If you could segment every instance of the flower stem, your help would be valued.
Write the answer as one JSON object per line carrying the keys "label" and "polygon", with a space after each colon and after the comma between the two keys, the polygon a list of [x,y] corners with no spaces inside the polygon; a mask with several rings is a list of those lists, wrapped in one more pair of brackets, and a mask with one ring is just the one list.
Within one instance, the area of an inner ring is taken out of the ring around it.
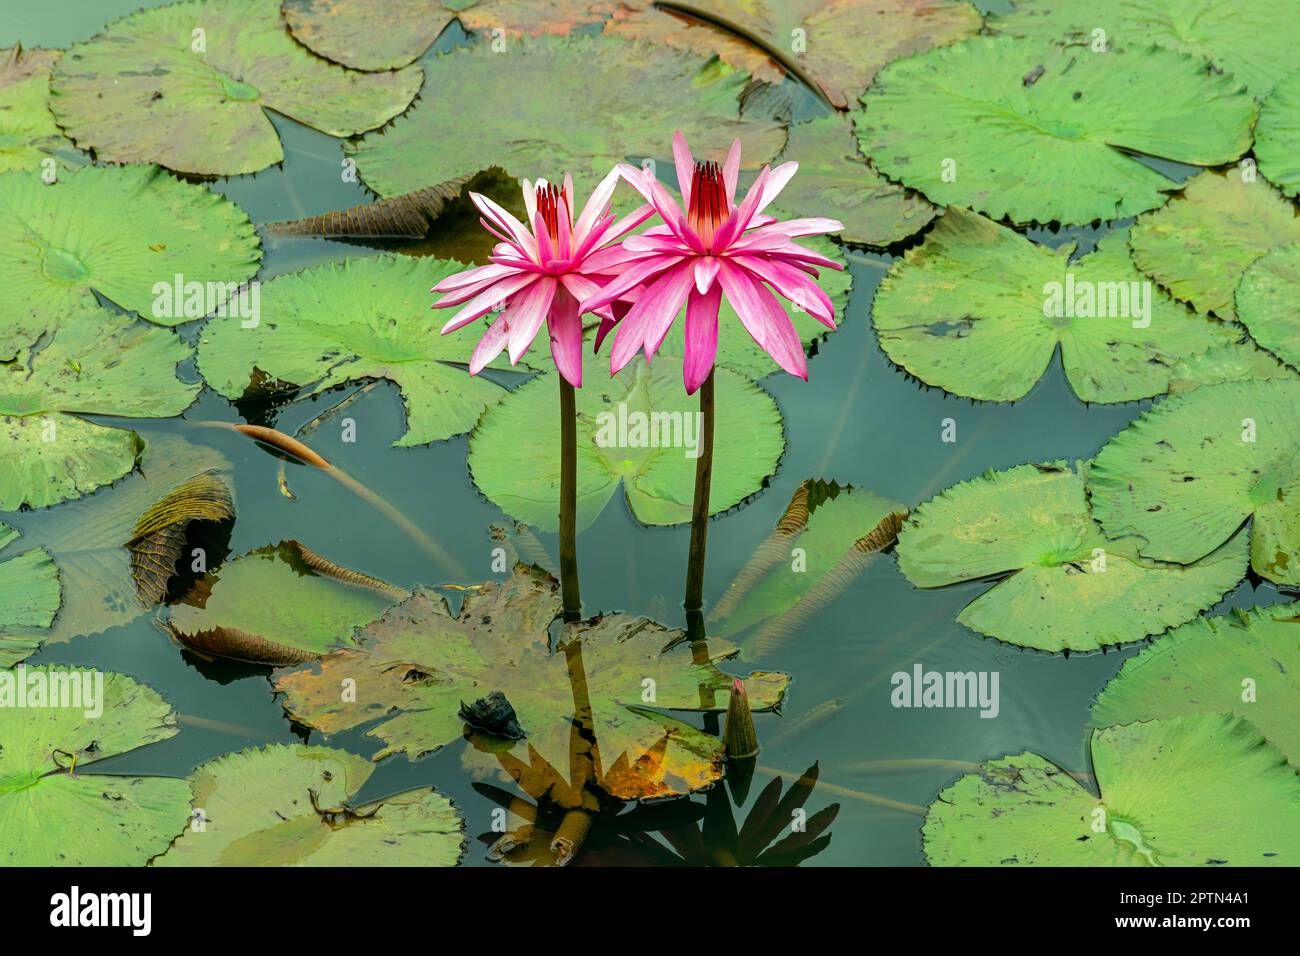
{"label": "flower stem", "polygon": [[559,542],[560,556],[560,574],[564,615],[567,621],[577,620],[581,615],[581,605],[576,546],[576,400],[574,387],[561,375],[557,375],[560,389],[561,455]]}
{"label": "flower stem", "polygon": [[684,607],[688,612],[699,611],[702,607],[703,582],[707,542],[710,493],[713,462],[714,427],[715,414],[714,375],[712,369],[700,388],[699,399],[702,420],[700,454],[697,459],[689,554]]}

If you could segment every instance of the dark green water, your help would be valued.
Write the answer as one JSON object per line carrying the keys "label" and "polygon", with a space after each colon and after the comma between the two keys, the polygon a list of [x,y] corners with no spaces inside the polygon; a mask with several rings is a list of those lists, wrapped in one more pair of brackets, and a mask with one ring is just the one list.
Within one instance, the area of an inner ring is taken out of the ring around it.
{"label": "dark green water", "polygon": [[[923,806],[958,775],[956,770],[864,771],[863,763],[914,758],[972,761],[1032,749],[1072,771],[1089,771],[1084,728],[1091,700],[1126,658],[1140,649],[1066,657],[1029,652],[982,638],[954,623],[961,608],[990,585],[977,583],[923,593],[912,589],[887,555],[769,659],[747,659],[743,666],[784,670],[795,676],[783,715],[759,717],[763,766],[794,774],[819,761],[823,780],[808,805],[810,813],[836,800],[842,805],[830,846],[813,864],[922,864],[919,816],[862,799],[861,792]],[[810,383],[777,374],[763,381],[783,411],[789,445],[769,490],[711,524],[706,595],[715,601],[770,530],[803,478],[818,477],[852,483],[913,506],[961,479],[1027,461],[1091,458],[1107,438],[1141,412],[1147,403],[1087,407],[1072,396],[1057,361],[1029,397],[1014,405],[976,404],[912,382],[881,353],[868,323],[873,293],[891,257],[855,253],[850,256],[854,284],[846,319],[810,364]],[[129,625],[40,651],[29,663],[56,661],[130,673],[153,686],[182,713],[183,730],[175,738],[97,765],[98,772],[185,774],[204,760],[251,745],[297,740],[261,669],[204,663],[183,654],[145,615]],[[173,429],[218,448],[233,464],[239,513],[229,545],[234,553],[295,537],[327,558],[402,586],[442,583],[453,577],[366,505],[319,471],[288,465],[295,502],[277,492],[278,460],[240,436],[173,423],[131,423],[145,437]],[[504,516],[476,492],[467,475],[465,437],[410,451],[389,447],[404,429],[397,388],[382,383],[350,406],[358,440],[345,445],[334,421],[314,432],[313,447],[402,510],[480,579],[492,577],[488,526]],[[641,528],[617,500],[579,539],[584,601],[589,611],[618,609],[655,616],[678,627],[688,530]],[[367,201],[360,184],[342,182],[340,141],[276,117],[287,158],[282,168],[211,184],[262,223],[318,213]],[[459,742],[425,759],[383,762],[361,796],[366,800],[419,784],[434,785],[457,801],[468,822],[468,866],[487,862],[477,836],[490,830],[492,805],[473,791]],[[37,5],[6,0],[0,19],[0,45],[63,46],[94,34],[105,22],[152,2],[137,0],[68,0]],[[974,709],[896,710],[890,703],[890,674],[917,664],[940,671],[997,671],[1000,675],[1000,714],[983,720]],[[262,279],[324,261],[373,252],[337,242],[266,239]],[[285,407],[272,423],[290,434],[343,395]],[[185,419],[241,421],[233,405],[206,390]],[[779,741],[788,724],[832,698],[843,703],[832,717],[805,733]],[[1089,249],[1099,230],[1031,231],[1031,236],[1054,245],[1076,238]],[[1276,601],[1276,591],[1242,585],[1224,606]],[[378,746],[356,731],[333,738],[332,743],[367,755]],[[957,442],[941,442],[942,420],[956,420]],[[444,35],[434,50],[446,49],[464,37]],[[760,770],[750,800],[771,773]]]}

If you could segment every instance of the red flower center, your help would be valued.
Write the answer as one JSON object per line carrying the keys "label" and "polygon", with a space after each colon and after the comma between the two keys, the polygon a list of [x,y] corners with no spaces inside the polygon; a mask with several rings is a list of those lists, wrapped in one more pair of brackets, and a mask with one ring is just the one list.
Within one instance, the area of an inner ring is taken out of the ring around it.
{"label": "red flower center", "polygon": [[706,245],[712,242],[715,233],[729,215],[725,184],[720,166],[716,162],[702,161],[695,164],[692,180],[687,219],[689,225],[700,237]]}
{"label": "red flower center", "polygon": [[568,217],[567,198],[562,187],[549,183],[542,186],[536,195],[537,214],[553,243],[558,242],[559,232],[559,225],[562,215],[567,223]]}

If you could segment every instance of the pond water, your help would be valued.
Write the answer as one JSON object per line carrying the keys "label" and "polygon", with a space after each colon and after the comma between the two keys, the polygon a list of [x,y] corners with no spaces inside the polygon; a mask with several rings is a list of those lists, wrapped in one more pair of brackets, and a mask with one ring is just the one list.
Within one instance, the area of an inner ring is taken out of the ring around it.
{"label": "pond water", "polygon": [[[788,671],[794,678],[782,713],[756,719],[764,747],[749,803],[775,771],[792,778],[816,761],[822,774],[808,811],[841,803],[830,846],[809,865],[923,865],[918,814],[871,798],[924,807],[961,772],[941,761],[975,762],[1008,753],[1038,752],[1071,771],[1089,772],[1085,728],[1090,704],[1105,683],[1141,645],[1105,653],[1048,656],[982,638],[954,620],[988,582],[919,592],[904,579],[892,554],[874,562],[856,582],[767,658],[747,656],[742,667]],[[982,404],[956,398],[910,379],[881,353],[869,324],[873,293],[893,257],[851,252],[852,293],[843,326],[811,361],[808,384],[778,373],[762,382],[783,412],[788,444],[770,488],[711,523],[705,601],[716,601],[773,526],[801,481],[811,477],[850,483],[913,506],[961,479],[1028,461],[1087,459],[1149,403],[1086,407],[1069,391],[1058,358],[1030,396],[1014,404]],[[147,441],[161,432],[177,432],[217,448],[232,462],[238,513],[228,545],[233,554],[292,537],[335,561],[405,588],[457,579],[375,511],[321,472],[289,463],[286,475],[297,501],[278,491],[280,460],[239,435],[187,425],[198,420],[243,420],[231,403],[207,390],[181,421],[129,422]],[[184,775],[204,760],[249,746],[300,740],[273,695],[264,668],[204,662],[180,651],[147,615],[103,634],[45,647],[28,663],[65,662],[130,673],[156,688],[181,714],[182,732],[166,741],[104,762],[100,772]],[[335,420],[313,432],[313,447],[410,517],[479,581],[492,577],[489,525],[505,517],[473,487],[466,469],[466,437],[409,450],[389,447],[404,429],[398,389],[383,382],[350,405],[357,441],[346,444]],[[618,498],[578,539],[584,599],[587,611],[623,609],[677,626],[689,528],[642,528]],[[287,157],[282,167],[210,184],[260,223],[315,214],[368,201],[362,185],[342,181],[340,141],[275,116]],[[453,798],[469,824],[466,866],[489,864],[478,836],[490,832],[492,803],[477,793],[462,763],[463,741],[420,760],[387,759],[367,783],[362,799],[431,784]],[[0,15],[0,44],[66,46],[146,3],[136,0],[86,0],[33,5]],[[919,664],[928,670],[998,672],[1001,708],[995,719],[982,719],[977,709],[899,709],[891,705],[891,675]],[[321,240],[265,238],[262,279],[373,249]],[[263,421],[291,434],[346,393],[277,408]],[[1244,583],[1222,606],[1247,606],[1281,600],[1274,588]],[[1086,252],[1103,230],[1032,231],[1030,235],[1052,246],[1078,238]],[[369,756],[379,745],[360,730],[333,737],[333,744]],[[465,40],[453,27],[428,55]],[[815,710],[823,719],[791,734],[786,730]],[[943,420],[955,421],[956,442],[942,441]],[[541,533],[542,543],[555,554],[555,537]]]}

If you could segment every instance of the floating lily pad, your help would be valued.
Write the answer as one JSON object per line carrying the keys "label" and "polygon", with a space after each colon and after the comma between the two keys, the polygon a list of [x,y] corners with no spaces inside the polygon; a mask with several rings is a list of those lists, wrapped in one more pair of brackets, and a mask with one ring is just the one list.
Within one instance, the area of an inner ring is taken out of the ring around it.
{"label": "floating lily pad", "polygon": [[1237,289],[1236,300],[1238,317],[1256,342],[1293,367],[1300,368],[1300,243],[1293,243],[1264,254],[1248,267]]}
{"label": "floating lily pad", "polygon": [[43,49],[23,49],[19,44],[7,49],[0,49],[0,172],[14,170],[43,171],[43,160],[54,157],[58,166],[72,168],[82,164],[84,159],[63,135],[48,108],[49,75],[51,67],[62,51]]}
{"label": "floating lily pad", "polygon": [[[577,523],[580,530],[593,522],[622,486],[631,514],[646,525],[676,524],[690,519],[701,421],[698,400],[684,393],[681,358],[659,352],[651,365],[639,357],[610,379],[608,354],[584,356],[583,387],[577,391]],[[469,440],[468,465],[479,490],[509,515],[546,531],[558,529],[559,459],[558,375],[552,370],[524,384],[485,413]],[[760,490],[766,478],[774,472],[785,445],[779,408],[768,394],[739,374],[720,367],[715,371],[716,415],[713,476],[709,502],[711,515],[729,509]]]}
{"label": "floating lily pad", "polygon": [[357,804],[352,801],[375,768],[366,760],[341,750],[303,745],[275,745],[224,755],[199,766],[192,775],[194,809],[203,813],[202,828],[189,827],[155,866],[455,866],[464,850],[464,822],[450,800],[431,788],[412,789],[381,800]]}
{"label": "floating lily pad", "polygon": [[564,35],[581,26],[600,22],[608,12],[608,5],[577,0],[401,0],[377,6],[370,0],[284,0],[282,10],[295,39],[319,55],[359,70],[387,70],[407,65],[422,55],[454,18],[468,30],[501,31],[500,37],[548,34]]}
{"label": "floating lily pad", "polygon": [[76,313],[64,319],[42,344],[20,353],[16,362],[0,365],[0,437],[7,449],[0,463],[0,510],[15,510],[22,506],[41,507],[76,498],[127,474],[135,464],[141,441],[133,431],[96,424],[71,413],[109,415],[132,418],[167,417],[180,414],[191,404],[200,387],[178,380],[175,367],[193,353],[173,332],[95,307],[76,306]]}
{"label": "floating lily pad", "polygon": [[314,660],[334,650],[352,645],[352,631],[373,621],[407,595],[399,589],[378,580],[334,564],[294,540],[250,551],[213,571],[197,584],[189,601],[172,607],[167,627],[182,643],[203,653],[259,664],[290,664]]}
{"label": "floating lily pad", "polygon": [[225,176],[254,172],[283,160],[283,150],[267,109],[334,136],[348,136],[379,127],[406,109],[421,87],[422,75],[417,66],[373,75],[352,71],[320,59],[293,40],[280,16],[280,0],[226,0],[219,4],[192,0],[137,12],[112,23],[97,37],[69,48],[54,67],[51,108],[62,127],[80,147],[94,150],[99,159],[120,163],[156,163],[184,173]]}
{"label": "floating lily pad", "polygon": [[[983,23],[973,4],[951,0],[727,0],[698,5],[709,29],[691,29],[668,14],[644,9],[614,19],[608,29],[627,36],[661,42],[707,54],[716,50],[725,61],[747,70],[759,56],[760,79],[778,83],[784,72],[770,61],[770,50],[777,50],[823,91],[829,103],[843,110],[867,89],[877,71],[890,61],[975,35]],[[730,55],[736,37],[753,52],[739,58]]]}
{"label": "floating lily pad", "polygon": [[778,197],[781,208],[797,215],[816,215],[833,217],[845,223],[845,229],[836,235],[842,241],[879,247],[900,241],[918,232],[932,220],[937,211],[930,203],[881,176],[859,154],[852,130],[848,123],[836,117],[826,117],[793,126],[781,161],[798,161],[800,169]]}
{"label": "floating lily pad", "polygon": [[247,216],[236,206],[204,187],[181,182],[156,167],[91,167],[60,173],[57,183],[45,185],[39,176],[26,173],[0,174],[0,218],[7,224],[0,236],[0,280],[7,292],[0,307],[0,361],[6,360],[69,317],[96,305],[95,293],[158,324],[175,325],[190,318],[181,309],[156,309],[159,283],[173,289],[178,275],[184,283],[201,283],[206,296],[208,284],[220,289],[220,299],[256,272],[260,258],[259,241]]}
{"label": "floating lily pad", "polygon": [[1182,192],[1161,209],[1138,218],[1130,233],[1132,256],[1139,269],[1159,282],[1174,298],[1190,303],[1196,310],[1226,319],[1235,318],[1234,292],[1246,268],[1261,255],[1277,246],[1300,240],[1300,225],[1294,205],[1282,198],[1270,184],[1257,176],[1253,182],[1244,182],[1241,168],[1233,168],[1224,173],[1206,170],[1188,180]]}
{"label": "floating lily pad", "polygon": [[[756,551],[710,613],[710,637],[730,637],[753,630],[745,639],[746,646],[766,655],[785,637],[800,630],[809,618],[847,588],[879,552],[893,544],[907,508],[864,489],[807,481],[800,485],[774,531]],[[821,502],[810,508],[810,497],[822,497]]]}
{"label": "floating lily pad", "polygon": [[476,342],[469,334],[440,336],[439,324],[431,314],[428,287],[466,267],[457,262],[381,255],[326,264],[272,279],[261,287],[260,323],[248,329],[238,317],[212,319],[206,326],[198,356],[199,367],[211,388],[234,400],[245,394],[256,375],[314,395],[344,383],[368,379],[388,379],[400,386],[407,415],[407,431],[394,444],[406,447],[442,440],[471,429],[483,410],[507,394],[501,387],[481,377],[470,377],[464,367]]}
{"label": "floating lily pad", "polygon": [[[697,662],[682,634],[651,621],[619,614],[603,616],[570,628],[552,652],[547,629],[562,610],[556,581],[543,571],[519,564],[504,582],[488,582],[468,591],[456,617],[436,593],[422,590],[357,634],[357,647],[337,651],[302,669],[277,672],[275,684],[292,719],[330,734],[377,721],[367,733],[385,743],[374,760],[399,751],[415,758],[459,739],[466,731],[461,705],[500,690],[511,704],[526,737],[521,742],[497,737],[500,748],[526,759],[530,749],[555,766],[566,766],[576,714],[590,706],[590,728],[598,750],[599,777],[612,797],[626,800],[686,793],[718,780],[722,769],[722,741],[657,710],[719,711],[726,708],[732,679],[711,661]],[[745,682],[751,706],[758,712],[778,707],[788,682],[786,675],[756,671]],[[355,702],[340,694],[340,680],[356,680]]]}
{"label": "floating lily pad", "polygon": [[1170,394],[1185,391],[1205,385],[1249,379],[1300,378],[1300,373],[1284,365],[1272,355],[1248,341],[1228,343],[1180,360],[1170,371]]}
{"label": "floating lily pad", "polygon": [[[17,513],[6,518],[23,532],[23,544],[52,554],[64,584],[64,604],[49,630],[14,629],[9,636],[34,643],[56,643],[99,632],[135,619],[161,597],[183,548],[185,534],[195,521],[226,521],[233,508],[226,462],[214,449],[192,444],[176,435],[152,435],[141,456],[140,469],[110,488],[54,509]],[[195,557],[187,553],[187,568]]]}
{"label": "floating lily pad", "polygon": [[974,207],[995,219],[1073,224],[1122,218],[1160,206],[1177,184],[1131,155],[1146,154],[1193,165],[1218,165],[1235,160],[1249,149],[1256,103],[1232,78],[1207,72],[1204,60],[1163,49],[1099,54],[1080,47],[1051,47],[1030,39],[995,37],[967,41],[894,62],[880,72],[855,120],[863,151],[884,174],[924,193],[933,203]]}
{"label": "floating lily pad", "polygon": [[[93,707],[0,707],[0,861],[6,866],[141,866],[165,849],[186,824],[191,793],[186,781],[163,777],[108,776],[87,772],[92,763],[174,736],[178,728],[170,706],[153,690],[121,674],[103,673],[102,696]],[[68,681],[68,675],[90,675],[93,697],[95,673],[47,665],[0,672],[0,694],[16,694],[15,680],[52,687],[51,680]],[[99,717],[88,719],[87,711],[99,709]],[[79,692],[85,678],[77,676]],[[75,758],[75,773],[68,772]]]}
{"label": "floating lily pad", "polygon": [[1099,696],[1092,709],[1091,725],[1104,726],[1154,718],[1178,717],[1191,714],[1228,713],[1249,721],[1295,765],[1300,766],[1300,606],[1279,605],[1246,611],[1236,610],[1223,617],[1199,618],[1183,625],[1128,660]]}
{"label": "floating lily pad", "polygon": [[900,532],[897,551],[901,571],[915,586],[929,588],[996,577],[1000,581],[965,607],[957,620],[975,631],[1010,643],[1047,651],[1088,650],[1140,640],[1185,622],[1220,599],[1245,576],[1247,558],[1246,535],[1240,535],[1192,566],[1163,565],[1138,558],[1139,540],[1108,540],[1089,514],[1083,479],[1062,462],[1040,465],[1023,465],[959,483],[915,510]]}
{"label": "floating lily pad", "polygon": [[[743,140],[745,164],[756,169],[776,155],[785,144],[785,128],[772,119],[741,118],[737,97],[748,81],[747,75],[684,52],[602,36],[576,36],[512,41],[504,52],[494,52],[489,41],[436,57],[427,66],[430,88],[435,91],[389,129],[346,146],[367,185],[382,196],[395,195],[453,180],[496,166],[516,178],[558,178],[571,172],[582,196],[616,163],[650,157],[665,159],[674,130],[682,128],[697,158],[722,160],[733,138]],[[475,123],[464,123],[467,108],[473,112]]]}
{"label": "floating lily pad", "polygon": [[1093,464],[1088,482],[1093,512],[1104,529],[1112,535],[1135,533],[1148,540],[1141,553],[1152,558],[1183,563],[1195,562],[1232,536],[1247,518],[1252,518],[1251,565],[1258,575],[1281,584],[1300,584],[1300,386],[1300,380],[1274,379],[1208,385],[1169,398],[1144,414],[1105,444]]}
{"label": "floating lily pad", "polygon": [[941,792],[929,809],[923,827],[924,851],[932,866],[1295,866],[1300,859],[1300,828],[1257,823],[1292,819],[1300,802],[1300,776],[1250,722],[1218,713],[1128,724],[1094,732],[1090,747],[1100,798],[1059,767],[1032,752],[993,760]]}
{"label": "floating lily pad", "polygon": [[1014,0],[1010,12],[990,15],[987,21],[990,32],[1082,45],[1090,50],[1098,42],[1108,50],[1127,50],[1142,54],[1152,44],[1208,60],[1219,70],[1233,75],[1258,98],[1266,96],[1276,82],[1295,68],[1294,50],[1300,43],[1300,28],[1289,0],[1265,0],[1234,6],[1211,0],[1149,0],[1140,4],[1123,0]]}
{"label": "floating lily pad", "polygon": [[961,207],[951,207],[923,242],[893,266],[877,290],[872,313],[882,347],[892,360],[922,381],[958,395],[987,401],[1013,401],[1024,397],[1042,377],[1059,345],[1066,376],[1076,394],[1086,402],[1123,402],[1165,393],[1172,364],[1230,340],[1237,334],[1176,305],[1132,266],[1123,230],[1106,235],[1092,254],[1071,262],[1072,245],[1053,250]]}
{"label": "floating lily pad", "polygon": [[[30,656],[40,644],[39,637],[21,633],[13,633],[13,629],[46,629],[52,623],[61,605],[61,589],[58,569],[49,553],[37,547],[0,561],[0,667],[7,667]],[[0,521],[0,552],[20,536],[18,531]]]}
{"label": "floating lily pad", "polygon": [[[1297,158],[1297,152],[1300,148],[1300,71],[1279,82],[1262,107],[1255,132],[1255,152],[1261,172],[1271,181],[1277,184],[1285,195],[1294,197],[1300,194],[1300,162]],[[1296,19],[1291,13],[1284,18],[1288,28],[1295,31]],[[1294,66],[1294,44],[1288,44],[1291,55],[1290,64]]]}

